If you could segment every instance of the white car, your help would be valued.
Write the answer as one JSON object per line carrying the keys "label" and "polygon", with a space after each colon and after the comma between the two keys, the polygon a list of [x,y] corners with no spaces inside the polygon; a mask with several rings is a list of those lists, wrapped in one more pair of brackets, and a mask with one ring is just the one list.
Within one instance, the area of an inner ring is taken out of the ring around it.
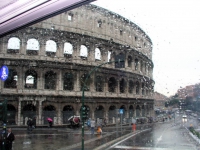
{"label": "white car", "polygon": [[182,118],[182,122],[187,122],[187,115],[183,115]]}

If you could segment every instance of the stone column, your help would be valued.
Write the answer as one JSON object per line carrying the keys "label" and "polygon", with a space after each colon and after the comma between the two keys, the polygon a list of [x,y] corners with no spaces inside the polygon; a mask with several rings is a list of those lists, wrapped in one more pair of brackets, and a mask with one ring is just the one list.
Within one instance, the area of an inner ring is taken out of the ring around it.
{"label": "stone column", "polygon": [[80,42],[77,42],[75,46],[74,44],[73,52],[72,56],[74,60],[73,62],[79,62],[81,58],[79,57],[80,55],[80,46],[81,46]]}
{"label": "stone column", "polygon": [[141,67],[140,69],[141,66],[141,63],[139,59],[138,58],[138,63],[137,72],[141,71]]}
{"label": "stone column", "polygon": [[38,73],[38,77],[37,81],[38,85],[38,89],[42,90],[43,88],[44,90],[44,81],[45,83],[44,77],[43,77],[45,72],[42,72],[46,70],[40,69],[39,69]]}
{"label": "stone column", "polygon": [[92,78],[92,83],[90,85],[90,91],[92,92],[96,92],[95,82],[96,78],[95,80],[96,74],[94,73],[93,72],[90,76],[91,80]]}
{"label": "stone column", "polygon": [[24,73],[24,68],[19,66],[20,67],[17,67],[16,71],[18,72],[16,73],[20,73],[18,75],[17,88],[19,90],[24,89],[24,84],[23,84],[25,80],[24,76],[25,72]]}
{"label": "stone column", "polygon": [[126,111],[124,112],[126,112],[125,117],[128,118],[129,118],[130,114],[129,113],[129,109]]}
{"label": "stone column", "polygon": [[95,49],[94,45],[91,44],[89,48],[87,46],[88,50],[88,61],[91,62],[95,62]]}
{"label": "stone column", "polygon": [[104,90],[103,88],[104,93],[107,93],[108,91],[108,77],[103,77],[104,79]]}
{"label": "stone column", "polygon": [[40,99],[39,103],[38,114],[39,112],[38,117],[39,117],[38,120],[38,124],[41,125],[42,123],[42,101]]}
{"label": "stone column", "polygon": [[91,112],[92,116],[91,114],[92,119],[96,119],[94,115],[94,110],[91,110]]}
{"label": "stone column", "polygon": [[140,62],[140,69],[137,71],[141,71],[141,73],[143,73],[144,65],[143,61],[141,59]]}
{"label": "stone column", "polygon": [[111,68],[115,68],[115,62],[112,61],[116,61],[115,60],[114,56],[115,57],[113,54],[113,50],[111,53],[111,58],[110,58],[113,63],[110,64]]}
{"label": "stone column", "polygon": [[139,114],[140,118],[142,115],[142,110],[143,110],[141,105],[140,104],[140,109]]}
{"label": "stone column", "polygon": [[[150,108],[150,117],[155,117],[155,112],[153,106]],[[152,103],[152,105],[153,105],[153,104]]]}
{"label": "stone column", "polygon": [[117,80],[116,93],[119,94],[120,94],[120,79],[117,79]]}
{"label": "stone column", "polygon": [[19,99],[18,104],[18,118],[17,123],[19,127],[21,124],[21,101]]}
{"label": "stone column", "polygon": [[129,91],[129,80],[127,78],[125,81],[126,85],[125,83],[125,92],[128,97]]}
{"label": "stone column", "polygon": [[64,43],[60,42],[62,43],[58,43],[57,46],[56,56],[59,57],[63,57],[64,55],[63,56],[64,52]]}
{"label": "stone column", "polygon": [[2,37],[1,42],[0,47],[1,45],[0,50],[0,52],[4,54],[7,53],[8,43],[7,39],[3,38]]}
{"label": "stone column", "polygon": [[24,37],[23,39],[22,37],[21,44],[21,49],[20,47],[21,51],[20,53],[24,55],[26,55],[26,54],[27,40],[26,42]]}
{"label": "stone column", "polygon": [[138,95],[142,96],[140,95],[142,95],[142,91],[141,86],[142,88],[142,82],[139,82],[139,91]]}
{"label": "stone column", "polygon": [[80,91],[80,73],[77,69],[76,74],[76,76],[74,80],[74,90],[75,92]]}
{"label": "stone column", "polygon": [[103,63],[104,62],[108,62],[108,50],[107,52],[104,48],[104,50],[101,50],[101,62]]}
{"label": "stone column", "polygon": [[[104,118],[108,119],[109,115],[108,117],[108,110],[106,109],[104,114]],[[108,120],[107,119],[107,121],[108,121]]]}
{"label": "stone column", "polygon": [[133,113],[133,117],[136,118],[136,108],[135,106]]}
{"label": "stone column", "polygon": [[130,56],[132,56],[131,69],[131,70],[135,70],[135,63],[133,55]]}
{"label": "stone column", "polygon": [[61,121],[62,120],[61,115],[61,104],[59,102],[58,107],[58,125],[61,125],[62,124]]}
{"label": "stone column", "polygon": [[59,70],[58,73],[57,81],[56,81],[58,86],[56,87],[58,91],[59,90],[63,90],[63,85],[62,74],[62,70]]}
{"label": "stone column", "polygon": [[46,52],[46,39],[39,39],[42,40],[41,45],[40,44],[39,56],[45,56]]}

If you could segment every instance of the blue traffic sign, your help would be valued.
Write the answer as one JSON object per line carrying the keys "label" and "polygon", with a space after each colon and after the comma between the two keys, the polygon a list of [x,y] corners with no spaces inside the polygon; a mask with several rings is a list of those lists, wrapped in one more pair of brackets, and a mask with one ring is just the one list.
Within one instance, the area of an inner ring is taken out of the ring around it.
{"label": "blue traffic sign", "polygon": [[0,78],[3,82],[4,81],[8,78],[9,71],[7,66],[2,66],[0,70]]}
{"label": "blue traffic sign", "polygon": [[120,109],[120,114],[123,114],[123,109]]}

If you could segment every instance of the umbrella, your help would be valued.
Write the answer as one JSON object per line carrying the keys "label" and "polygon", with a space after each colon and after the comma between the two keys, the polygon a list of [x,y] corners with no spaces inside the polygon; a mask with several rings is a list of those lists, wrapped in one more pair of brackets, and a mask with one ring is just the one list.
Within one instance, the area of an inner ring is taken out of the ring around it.
{"label": "umbrella", "polygon": [[80,120],[79,117],[74,117],[73,120],[74,123],[77,124],[81,121]]}
{"label": "umbrella", "polygon": [[70,121],[71,121],[75,124],[79,124],[80,122],[80,116],[72,116],[67,120]]}
{"label": "umbrella", "polygon": [[48,121],[52,122],[53,120],[51,118],[47,118]]}

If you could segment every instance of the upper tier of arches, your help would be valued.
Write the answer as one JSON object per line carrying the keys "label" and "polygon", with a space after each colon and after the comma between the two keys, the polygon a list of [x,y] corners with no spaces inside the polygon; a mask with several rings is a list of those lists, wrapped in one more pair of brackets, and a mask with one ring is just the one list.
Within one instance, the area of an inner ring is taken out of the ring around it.
{"label": "upper tier of arches", "polygon": [[[77,34],[67,32],[57,31],[45,30],[51,33],[50,35],[40,35],[39,33],[43,32],[45,29],[28,28],[26,29],[5,37],[1,42],[1,47],[0,52],[3,53],[6,58],[19,59],[19,55],[23,56],[24,59],[44,60],[66,62],[75,62],[81,64],[96,66],[102,63],[115,61],[118,56],[123,56],[125,61],[122,65],[122,69],[139,74],[152,78],[153,66],[153,62],[147,57],[141,53],[134,49],[127,48],[125,45],[121,45],[117,43],[108,43],[108,41]],[[109,64],[104,67],[113,68],[119,68],[114,64]],[[69,38],[73,35],[73,39]],[[27,35],[24,38],[24,33]],[[59,34],[62,32],[62,36]]]}
{"label": "upper tier of arches", "polygon": [[121,44],[136,50],[146,56],[150,59],[152,59],[152,42],[148,35],[138,26],[129,20],[117,14],[103,8],[93,5],[85,5],[80,7],[58,15],[43,21],[32,26],[34,27],[55,30],[66,31],[97,38],[102,39]]}

